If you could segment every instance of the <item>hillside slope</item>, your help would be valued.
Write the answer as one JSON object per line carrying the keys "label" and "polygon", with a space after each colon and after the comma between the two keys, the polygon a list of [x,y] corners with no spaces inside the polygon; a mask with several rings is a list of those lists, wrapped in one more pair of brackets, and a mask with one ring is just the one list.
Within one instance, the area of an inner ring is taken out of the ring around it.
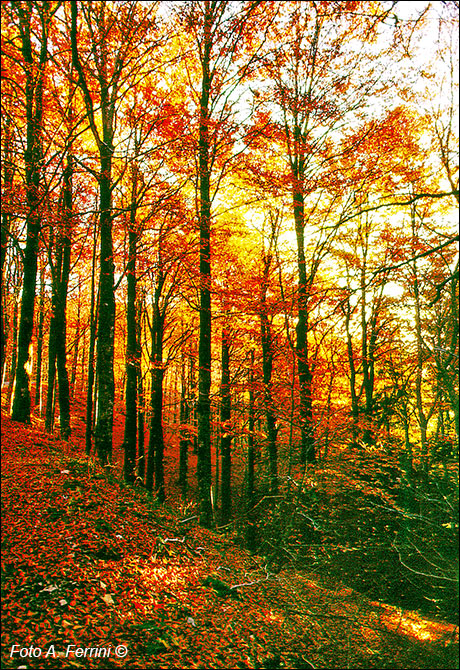
{"label": "hillside slope", "polygon": [[2,634],[2,667],[7,668],[379,668],[457,668],[456,631],[454,625],[422,618],[418,614],[375,602],[320,575],[286,569],[273,575],[263,557],[255,556],[236,545],[231,537],[197,527],[193,506],[178,503],[160,507],[139,488],[125,487],[116,468],[102,470],[84,455],[83,445],[61,443],[34,427],[26,427],[2,416],[3,619]]}

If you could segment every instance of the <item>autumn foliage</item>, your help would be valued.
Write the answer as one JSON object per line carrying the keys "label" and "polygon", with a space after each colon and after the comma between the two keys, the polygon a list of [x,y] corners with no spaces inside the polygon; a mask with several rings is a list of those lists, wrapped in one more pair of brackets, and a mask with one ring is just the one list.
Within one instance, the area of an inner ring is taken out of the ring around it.
{"label": "autumn foliage", "polygon": [[[302,1],[92,2],[2,2],[2,52],[1,375],[5,432],[4,509],[5,643],[45,647],[51,631],[56,644],[128,645],[129,659],[110,659],[109,667],[377,667],[452,667],[452,627],[458,600],[458,46],[458,3],[407,3]],[[103,667],[98,658],[72,657],[75,667]],[[330,643],[334,619],[344,624],[336,643]],[[7,653],[4,667],[18,667]],[[56,655],[48,667],[64,667]]]}

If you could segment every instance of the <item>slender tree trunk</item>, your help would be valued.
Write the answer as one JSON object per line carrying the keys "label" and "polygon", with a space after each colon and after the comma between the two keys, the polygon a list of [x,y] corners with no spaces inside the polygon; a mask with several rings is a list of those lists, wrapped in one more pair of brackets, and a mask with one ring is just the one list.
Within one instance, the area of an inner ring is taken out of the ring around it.
{"label": "slender tree trunk", "polygon": [[190,418],[190,406],[188,400],[189,389],[187,381],[186,368],[186,360],[184,354],[182,354],[181,367],[181,389],[180,412],[180,422],[181,426],[180,433],[180,449],[179,472],[179,483],[181,491],[182,500],[187,500],[188,455],[189,441],[189,430],[185,426],[189,424]]}
{"label": "slender tree trunk", "polygon": [[221,361],[222,374],[221,381],[221,451],[222,467],[221,471],[222,483],[222,491],[221,496],[222,506],[221,510],[222,522],[225,525],[230,522],[232,510],[231,473],[231,445],[232,441],[231,430],[231,399],[230,376],[230,333],[224,325],[222,336]]}
{"label": "slender tree trunk", "polygon": [[418,420],[420,432],[422,464],[427,467],[428,450],[427,441],[427,431],[428,421],[424,410],[423,401],[422,378],[423,380],[423,346],[421,328],[421,314],[420,301],[417,276],[415,276],[414,281],[415,313],[415,321],[417,352],[417,364],[415,385],[416,399]]}
{"label": "slender tree trunk", "polygon": [[[115,71],[110,79],[108,75],[108,62],[109,56],[106,44],[103,39],[97,43],[93,42],[92,47],[97,60],[98,80],[100,96],[100,108],[102,127],[102,139],[96,123],[93,103],[78,52],[77,23],[78,6],[76,2],[71,2],[72,15],[71,34],[72,62],[78,75],[78,82],[83,94],[91,130],[98,146],[100,167],[99,177],[100,239],[100,256],[99,297],[97,314],[98,332],[96,355],[97,415],[95,430],[95,445],[98,458],[101,464],[105,465],[111,460],[112,450],[114,399],[115,392],[113,363],[114,359],[115,313],[114,272],[112,227],[112,165],[114,149],[113,141],[115,126],[118,83],[123,63],[122,59],[116,62]],[[98,27],[103,33],[105,29],[105,3],[101,3],[98,18]],[[117,58],[121,56],[119,50]]]}
{"label": "slender tree trunk", "polygon": [[[415,331],[416,341],[417,363],[415,382],[415,388],[417,415],[420,431],[421,453],[421,460],[423,469],[427,472],[429,465],[429,461],[427,435],[429,421],[436,407],[436,403],[433,403],[430,409],[426,413],[424,405],[423,383],[424,361],[424,346],[422,330],[422,316],[420,294],[419,275],[415,259],[412,264],[413,280],[413,291],[415,306]],[[411,211],[412,235],[414,243],[416,242],[415,217],[415,209]]]}
{"label": "slender tree trunk", "polygon": [[[64,187],[61,228],[58,232],[55,241],[50,235],[50,260],[52,271],[52,310],[50,322],[48,356],[48,379],[47,400],[45,418],[45,429],[49,432],[53,431],[54,419],[56,372],[58,378],[60,419],[60,430],[62,439],[68,439],[70,432],[70,414],[69,387],[66,363],[66,305],[68,281],[70,270],[70,253],[71,249],[70,228],[70,210],[66,208],[71,207],[71,174],[64,178],[69,181]],[[52,261],[53,243],[55,247],[55,261]]]}
{"label": "slender tree trunk", "polygon": [[[155,463],[154,469],[155,471],[155,490],[159,502],[163,503],[165,499],[164,464],[164,445],[163,422],[163,385],[164,371],[161,367],[153,370],[152,381],[152,390],[151,409],[152,413],[150,430],[152,438],[151,443],[155,445],[154,453]],[[149,459],[154,456],[149,449]]]}
{"label": "slender tree trunk", "polygon": [[42,361],[43,349],[44,329],[45,307],[45,266],[43,262],[40,273],[40,291],[38,311],[37,338],[37,358],[35,384],[35,405],[38,405],[40,409],[40,415],[42,410],[41,394],[42,388]]}
{"label": "slender tree trunk", "polygon": [[213,527],[213,513],[211,497],[212,474],[211,461],[211,414],[210,399],[211,377],[211,273],[210,240],[211,204],[210,195],[210,179],[211,169],[209,159],[210,146],[209,135],[209,101],[211,85],[210,68],[212,37],[212,10],[210,0],[205,0],[203,55],[202,56],[202,83],[200,103],[199,152],[199,182],[200,204],[199,222],[200,232],[200,296],[199,319],[200,326],[199,339],[199,372],[197,413],[198,425],[198,454],[197,473],[199,493],[200,523],[206,527]]}
{"label": "slender tree trunk", "polygon": [[267,311],[267,294],[271,261],[271,254],[269,253],[263,258],[263,273],[261,291],[260,318],[262,353],[263,381],[264,387],[264,404],[267,434],[267,440],[269,461],[270,479],[270,491],[272,495],[278,495],[278,467],[277,434],[276,420],[272,392],[273,355],[271,329]]}
{"label": "slender tree trunk", "polygon": [[95,283],[96,261],[97,228],[94,224],[91,275],[91,292],[90,315],[89,344],[87,384],[86,409],[85,444],[87,456],[91,453],[92,447],[93,423],[93,400],[95,369],[94,369],[95,355],[96,333],[97,327],[95,304]]}
{"label": "slender tree trunk", "polygon": [[146,488],[149,492],[153,490],[155,480],[155,488],[160,502],[164,502],[164,483],[163,464],[164,442],[162,420],[163,388],[163,369],[153,369],[151,377],[151,399],[150,403],[151,407],[150,425],[146,479]]}
{"label": "slender tree trunk", "polygon": [[[0,359],[1,363],[0,378],[3,379],[4,370],[5,370],[6,354],[7,332],[5,320],[6,316],[6,306],[4,302],[5,296],[4,272],[9,236],[11,215],[5,205],[5,209],[1,215],[1,236],[0,259],[0,273],[1,283],[0,287],[1,305]],[[3,145],[3,184],[4,192],[2,196],[3,204],[7,204],[12,189],[14,173],[13,154],[13,134],[10,114],[5,113],[5,125],[2,133]]]}
{"label": "slender tree trunk", "polygon": [[255,409],[254,386],[254,351],[251,349],[248,376],[249,398],[248,433],[248,459],[246,504],[247,516],[246,541],[248,549],[253,552],[256,548],[256,530],[253,510],[256,501],[255,490]]}
{"label": "slender tree trunk", "polygon": [[[81,285],[80,283],[79,290],[77,308],[76,329],[75,334],[75,338],[73,350],[73,354],[71,372],[71,377],[70,388],[71,398],[74,398],[76,384],[78,363],[78,357],[80,344],[81,328]],[[85,347],[83,345],[83,352]]]}
{"label": "slender tree trunk", "polygon": [[60,425],[60,432],[62,439],[68,440],[71,431],[70,420],[70,397],[66,350],[66,313],[68,286],[70,271],[71,248],[72,212],[72,188],[73,166],[72,156],[69,153],[64,174],[64,184],[62,210],[62,229],[59,236],[59,244],[62,250],[60,254],[61,260],[57,281],[58,299],[58,311],[56,325],[56,350],[59,391]]}
{"label": "slender tree trunk", "polygon": [[[160,298],[165,279],[160,271],[155,290],[155,297],[151,333],[152,342],[151,357],[151,409],[149,443],[147,465],[146,488],[151,492],[153,488],[153,480],[155,475],[155,489],[159,502],[164,502],[165,498],[164,475],[164,462],[163,405],[163,382],[164,378],[163,353],[164,318],[160,310]],[[159,265],[161,266],[161,259]]]}
{"label": "slender tree trunk", "polygon": [[[45,414],[45,429],[48,433],[52,433],[54,425],[55,393],[56,379],[56,323],[52,314],[50,322],[49,334],[48,353],[47,396]],[[55,313],[55,301],[53,298],[52,305],[53,314]]]}
{"label": "slender tree trunk", "polygon": [[300,405],[301,443],[300,455],[301,463],[314,463],[316,459],[314,444],[312,408],[312,375],[309,364],[308,355],[308,289],[306,267],[304,230],[305,226],[304,197],[300,178],[296,174],[293,192],[293,200],[295,227],[297,243],[298,289],[298,321],[296,331],[297,370],[299,382]]}
{"label": "slender tree trunk", "polygon": [[40,226],[40,191],[42,156],[43,85],[45,66],[47,59],[47,34],[48,22],[44,16],[39,63],[34,63],[31,39],[31,10],[29,4],[26,9],[18,2],[17,7],[20,21],[23,57],[26,64],[25,100],[26,106],[26,143],[25,160],[27,213],[26,220],[26,243],[24,255],[23,287],[19,325],[15,387],[11,415],[13,420],[30,423],[31,401],[29,383],[29,373],[27,369],[34,322],[35,292]]}
{"label": "slender tree trunk", "polygon": [[137,388],[139,376],[139,364],[137,339],[136,290],[136,262],[138,237],[136,220],[137,178],[136,165],[133,169],[129,230],[129,242],[127,272],[127,318],[126,373],[126,410],[124,440],[124,477],[126,482],[131,483],[135,480],[136,451],[137,435]]}
{"label": "slender tree trunk", "polygon": [[138,443],[138,460],[137,473],[142,482],[144,482],[145,472],[145,422],[144,399],[143,379],[141,370],[139,370],[138,381],[138,408],[137,423]]}
{"label": "slender tree trunk", "polygon": [[10,378],[10,383],[8,389],[7,404],[8,408],[10,405],[14,387],[14,381],[16,372],[17,358],[17,339],[16,334],[18,331],[19,307],[19,298],[15,291],[14,300],[12,322],[12,329],[13,337],[11,357]]}
{"label": "slender tree trunk", "polygon": [[114,273],[112,227],[112,162],[113,146],[104,144],[101,148],[101,172],[99,180],[100,206],[100,265],[98,315],[98,333],[96,353],[97,388],[97,417],[95,429],[95,445],[100,464],[106,464],[111,460],[112,452],[114,397],[115,392],[113,363],[114,359],[115,305],[114,284]]}
{"label": "slender tree trunk", "polygon": [[143,309],[143,302],[141,297],[137,310],[138,316],[136,324],[136,329],[138,368],[137,386],[138,408],[138,413],[137,417],[138,423],[137,427],[138,439],[138,460],[137,473],[142,482],[144,482],[145,472],[145,401],[141,359],[142,352],[141,347],[142,327],[141,329]]}
{"label": "slender tree trunk", "polygon": [[347,337],[347,346],[348,360],[350,372],[350,388],[351,404],[352,426],[352,446],[358,446],[359,428],[359,400],[356,391],[356,371],[351,330],[350,332],[351,312],[350,299],[348,296],[345,308],[345,321]]}
{"label": "slender tree trunk", "polygon": [[[53,433],[54,423],[55,397],[56,387],[56,335],[58,316],[58,308],[57,269],[61,264],[60,249],[55,247],[55,242],[54,228],[50,230],[49,239],[49,263],[51,270],[52,289],[51,302],[51,311],[49,327],[48,348],[47,394],[46,398],[45,419],[45,430],[49,433]],[[52,259],[54,254],[55,260]]]}
{"label": "slender tree trunk", "polygon": [[372,426],[373,414],[373,402],[374,382],[372,352],[369,339],[373,336],[372,322],[371,324],[371,333],[369,333],[368,321],[366,313],[367,309],[366,292],[366,263],[368,244],[368,240],[366,239],[365,253],[361,275],[361,316],[362,338],[362,357],[363,379],[363,385],[365,396],[365,401],[364,414],[365,424],[363,434],[363,443],[369,446],[374,442]]}

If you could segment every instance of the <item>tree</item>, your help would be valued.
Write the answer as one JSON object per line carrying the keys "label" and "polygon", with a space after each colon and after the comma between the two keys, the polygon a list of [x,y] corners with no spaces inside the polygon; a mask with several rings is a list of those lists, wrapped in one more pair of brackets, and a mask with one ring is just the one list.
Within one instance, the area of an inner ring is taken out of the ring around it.
{"label": "tree", "polygon": [[264,95],[271,101],[273,97],[280,114],[271,113],[272,123],[267,125],[267,132],[278,141],[284,140],[288,172],[284,180],[286,186],[291,192],[294,223],[297,245],[298,292],[297,305],[296,347],[300,402],[301,440],[300,454],[302,463],[315,461],[312,404],[312,375],[308,352],[308,337],[309,289],[316,274],[319,255],[309,264],[306,252],[306,235],[322,189],[327,184],[326,189],[337,197],[341,195],[341,181],[336,171],[336,158],[342,151],[354,155],[359,146],[359,141],[349,145],[344,149],[337,146],[336,139],[350,119],[355,123],[365,111],[370,94],[384,91],[386,78],[380,68],[385,60],[388,70],[393,46],[391,30],[387,28],[388,46],[382,41],[381,61],[376,62],[370,46],[391,11],[371,3],[361,4],[359,13],[355,3],[288,2],[283,4],[280,19],[274,26],[273,40],[279,44],[263,60],[264,71],[269,79]]}
{"label": "tree", "polygon": [[136,219],[136,213],[138,205],[139,173],[139,167],[135,161],[131,167],[132,178],[131,200],[129,210],[128,235],[127,289],[127,306],[126,371],[126,410],[124,440],[124,477],[126,482],[131,483],[135,480],[136,447],[137,443],[137,400],[138,382],[140,374],[140,352],[138,340],[136,288],[137,279],[136,272],[137,249],[139,236],[139,228]]}
{"label": "tree", "polygon": [[[14,395],[11,414],[14,421],[30,422],[31,400],[27,367],[29,359],[29,349],[33,332],[37,262],[40,227],[40,211],[43,194],[41,187],[43,152],[42,142],[43,120],[43,93],[48,57],[48,39],[52,18],[61,3],[36,4],[19,2],[12,4],[12,12],[17,15],[25,82],[26,134],[26,149],[24,154],[26,186],[27,212],[26,216],[27,228],[24,256],[23,287],[19,325]],[[36,42],[31,40],[33,31],[37,37],[39,52],[36,51]]]}
{"label": "tree", "polygon": [[[72,12],[71,39],[73,64],[78,77],[78,84],[82,92],[89,125],[99,152],[99,171],[97,175],[99,191],[100,262],[98,316],[98,332],[96,362],[97,396],[97,419],[95,433],[95,443],[98,456],[103,465],[111,458],[112,446],[114,387],[113,361],[114,357],[115,316],[112,195],[113,187],[113,163],[117,114],[122,98],[130,88],[136,86],[140,67],[154,45],[146,40],[149,28],[148,18],[156,8],[156,2],[147,7],[141,7],[138,3],[120,2],[114,7],[105,0],[101,2],[79,3],[84,22],[85,32],[77,33],[78,4],[75,0],[71,4]],[[87,57],[82,64],[79,44],[85,43]],[[97,82],[98,90],[95,96],[92,81]],[[95,115],[100,115],[100,126]]]}
{"label": "tree", "polygon": [[192,32],[195,41],[200,71],[200,80],[194,93],[198,101],[197,174],[198,214],[200,245],[199,268],[200,272],[199,341],[198,349],[199,369],[197,414],[198,420],[198,473],[200,508],[200,523],[205,526],[213,526],[213,514],[211,498],[211,407],[210,400],[211,378],[211,298],[212,286],[211,263],[211,235],[212,205],[224,177],[237,156],[244,150],[234,151],[241,125],[236,122],[236,107],[238,99],[238,87],[251,70],[257,50],[264,38],[263,28],[269,15],[257,2],[243,2],[236,5],[228,1],[202,0],[198,2],[180,5],[179,15],[186,29]]}
{"label": "tree", "polygon": [[[67,149],[66,163],[63,176],[63,185],[59,212],[60,218],[57,228],[56,241],[50,242],[54,236],[51,230],[50,237],[49,263],[52,277],[52,309],[50,325],[49,341],[48,388],[45,425],[47,430],[51,431],[53,426],[55,378],[57,369],[59,393],[60,423],[60,431],[62,439],[68,439],[71,431],[70,420],[70,399],[68,374],[66,364],[66,308],[71,256],[72,209],[73,201],[72,187],[73,167],[73,159],[69,145]],[[55,246],[55,258],[52,257],[53,246]]]}
{"label": "tree", "polygon": [[[155,214],[159,221],[155,236],[155,260],[154,265],[149,260],[147,274],[151,279],[151,314],[146,313],[150,335],[150,349],[149,356],[151,379],[149,440],[146,473],[146,489],[152,492],[154,485],[159,502],[165,501],[164,461],[163,399],[164,393],[163,387],[166,368],[169,360],[174,356],[176,349],[181,349],[182,333],[177,334],[176,342],[172,341],[174,326],[168,331],[167,319],[171,317],[172,308],[177,304],[185,258],[189,252],[188,246],[177,247],[175,236],[180,228],[183,242],[186,228],[186,211],[180,199],[174,197],[174,189],[170,189],[169,184],[165,184],[159,189],[163,194],[163,198],[159,197]],[[167,334],[169,339],[167,351],[165,353],[165,338]]]}
{"label": "tree", "polygon": [[[0,262],[1,281],[0,288],[1,303],[0,360],[1,363],[0,372],[2,379],[6,360],[6,346],[7,334],[5,324],[6,305],[3,304],[5,293],[4,278],[5,266],[10,228],[11,214],[8,207],[4,206],[1,216],[1,231]],[[14,135],[12,127],[12,120],[10,114],[6,113],[2,118],[2,136],[4,139],[2,146],[3,187],[2,200],[7,201],[11,199],[12,190],[15,168],[13,160],[13,143]]]}
{"label": "tree", "polygon": [[272,495],[278,495],[278,471],[277,428],[272,386],[273,360],[274,355],[272,330],[269,315],[271,310],[268,300],[268,295],[273,259],[278,232],[280,213],[270,211],[268,215],[269,222],[268,245],[265,249],[265,240],[263,240],[262,267],[260,282],[260,332],[262,351],[263,385],[264,406],[265,412],[269,460],[270,482],[270,491]]}
{"label": "tree", "polygon": [[221,474],[222,488],[221,501],[222,499],[221,514],[221,523],[225,525],[230,522],[232,509],[231,480],[231,452],[232,438],[231,415],[231,395],[230,372],[231,331],[228,323],[226,323],[228,318],[224,313],[224,321],[222,329],[221,360],[220,418],[221,426],[221,441],[220,445],[222,462]]}

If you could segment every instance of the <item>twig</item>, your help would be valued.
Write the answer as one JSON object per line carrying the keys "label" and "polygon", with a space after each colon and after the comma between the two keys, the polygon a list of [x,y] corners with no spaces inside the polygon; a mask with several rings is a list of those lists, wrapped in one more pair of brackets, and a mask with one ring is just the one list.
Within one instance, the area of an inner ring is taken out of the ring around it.
{"label": "twig", "polygon": [[343,619],[350,621],[356,620],[352,617],[344,615],[334,614],[321,614],[307,610],[306,611],[294,609],[288,609],[284,611],[289,614],[298,614],[303,616],[307,616],[326,619],[332,618],[336,618]]}
{"label": "twig", "polygon": [[230,586],[230,590],[231,589],[235,590],[241,587],[247,586],[251,586],[259,583],[268,581],[269,577],[275,576],[271,573],[266,573],[266,577],[264,579],[260,579],[252,581],[253,582],[242,583]]}

